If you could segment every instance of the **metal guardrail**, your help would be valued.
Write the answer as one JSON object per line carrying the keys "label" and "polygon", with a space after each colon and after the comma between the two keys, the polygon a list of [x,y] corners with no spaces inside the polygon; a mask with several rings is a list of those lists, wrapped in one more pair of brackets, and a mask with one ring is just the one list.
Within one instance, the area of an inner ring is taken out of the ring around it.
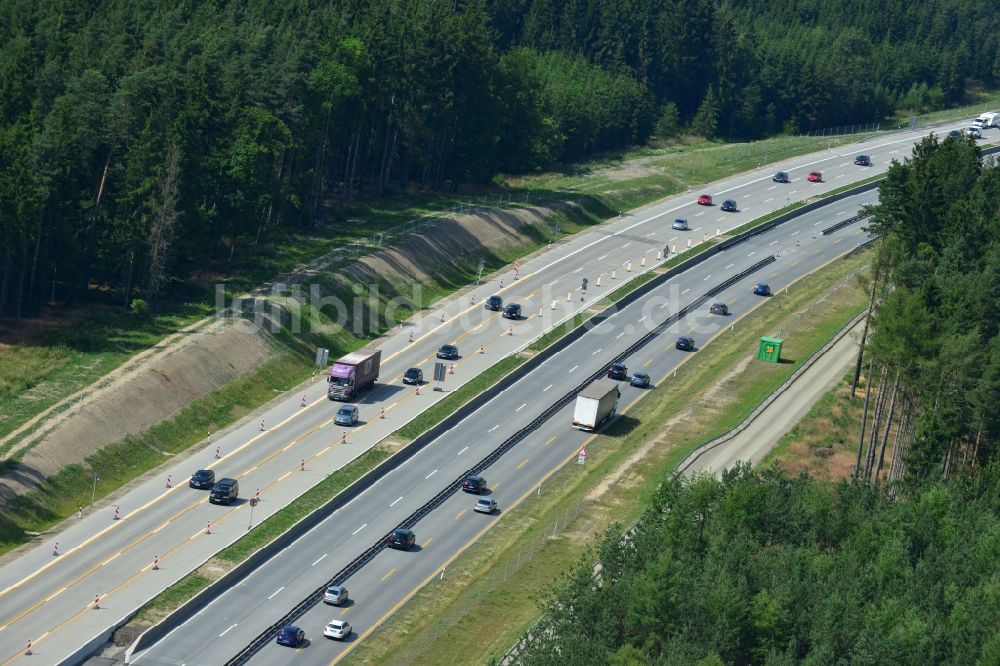
{"label": "metal guardrail", "polygon": [[[603,376],[605,372],[603,368],[589,376],[582,382],[551,404],[539,415],[504,441],[475,465],[469,468],[423,505],[399,523],[395,529],[408,529],[432,512],[458,491],[466,477],[486,469],[516,445],[576,398],[577,394],[594,381]],[[241,666],[273,639],[281,627],[292,623],[321,601],[325,591],[330,586],[342,584],[369,562],[386,547],[391,531],[384,535],[326,582],[311,593],[276,622],[271,625],[227,662],[225,666]],[[708,300],[732,285],[776,261],[775,255],[770,255],[717,285],[676,312],[613,358],[612,363],[624,360],[646,345]]]}
{"label": "metal guardrail", "polygon": [[871,215],[867,213],[862,213],[846,219],[822,230],[822,235],[826,236],[868,218]]}

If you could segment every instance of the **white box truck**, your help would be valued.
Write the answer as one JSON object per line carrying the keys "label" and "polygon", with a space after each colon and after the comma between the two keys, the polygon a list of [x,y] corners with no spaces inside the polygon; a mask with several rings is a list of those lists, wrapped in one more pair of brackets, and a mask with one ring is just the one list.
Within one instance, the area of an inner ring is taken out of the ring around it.
{"label": "white box truck", "polygon": [[986,129],[996,127],[1000,124],[1000,112],[988,112],[980,115],[973,121],[973,125],[981,129]]}
{"label": "white box truck", "polygon": [[620,391],[616,382],[605,379],[600,379],[591,384],[578,394],[575,404],[572,425],[579,430],[594,431],[613,418],[617,408],[620,396]]}

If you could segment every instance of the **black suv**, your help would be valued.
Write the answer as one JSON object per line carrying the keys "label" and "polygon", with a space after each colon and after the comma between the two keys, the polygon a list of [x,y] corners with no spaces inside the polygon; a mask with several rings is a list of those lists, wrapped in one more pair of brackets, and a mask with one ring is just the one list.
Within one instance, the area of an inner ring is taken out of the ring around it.
{"label": "black suv", "polygon": [[484,306],[485,310],[496,311],[500,311],[503,306],[503,299],[499,296],[494,295],[486,299]]}
{"label": "black suv", "polygon": [[487,486],[487,482],[485,478],[479,475],[469,475],[463,482],[462,487],[463,491],[477,494],[486,490]]}
{"label": "black suv", "polygon": [[191,488],[202,489],[211,488],[215,483],[215,476],[214,471],[202,469],[195,472],[188,483]]}
{"label": "black suv", "polygon": [[402,380],[404,384],[419,385],[423,383],[423,374],[421,368],[409,368],[404,374]]}
{"label": "black suv", "polygon": [[729,313],[727,304],[720,302],[715,302],[710,307],[710,313],[716,315],[720,315],[725,316]]}
{"label": "black suv", "polygon": [[211,490],[209,499],[211,503],[222,504],[228,505],[237,500],[239,487],[237,480],[230,478],[223,478],[214,485]]}
{"label": "black suv", "polygon": [[407,550],[415,544],[415,535],[412,530],[401,528],[397,528],[389,535],[387,543],[390,548],[403,550]]}
{"label": "black suv", "polygon": [[512,303],[507,305],[503,312],[502,317],[508,319],[517,320],[521,318],[521,305],[514,303]]}
{"label": "black suv", "polygon": [[609,379],[620,380],[624,380],[628,379],[628,371],[626,366],[621,363],[613,363],[609,368],[607,375]]}
{"label": "black suv", "polygon": [[853,163],[860,166],[871,166],[871,161],[869,156],[863,154],[855,157]]}
{"label": "black suv", "polygon": [[695,348],[695,343],[692,337],[682,336],[677,339],[676,345],[676,349],[684,351],[693,351]]}
{"label": "black suv", "polygon": [[442,345],[436,353],[437,358],[448,360],[454,360],[458,358],[458,348],[454,345]]}

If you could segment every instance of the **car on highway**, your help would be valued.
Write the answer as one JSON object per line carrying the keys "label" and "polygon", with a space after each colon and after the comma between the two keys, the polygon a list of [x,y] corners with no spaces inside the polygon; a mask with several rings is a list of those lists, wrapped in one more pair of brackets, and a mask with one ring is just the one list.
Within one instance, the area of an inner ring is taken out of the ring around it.
{"label": "car on highway", "polygon": [[341,640],[345,639],[351,634],[352,630],[350,623],[345,620],[339,619],[333,619],[324,627],[323,634],[325,637],[337,640]]}
{"label": "car on highway", "polygon": [[237,480],[230,478],[223,478],[214,484],[210,493],[209,501],[211,503],[228,505],[237,500],[238,496],[239,485]]}
{"label": "car on highway", "polygon": [[280,645],[296,648],[305,642],[305,634],[303,630],[293,625],[285,625],[278,631],[276,642]]}
{"label": "car on highway", "polygon": [[441,359],[450,360],[458,359],[459,355],[457,346],[449,344],[447,344],[440,347],[436,354],[437,358]]}
{"label": "car on highway", "polygon": [[753,294],[763,296],[771,296],[771,291],[769,285],[765,283],[757,283],[754,287]]}
{"label": "car on highway", "polygon": [[961,138],[962,134],[963,133],[959,130],[953,130],[949,131],[947,136],[950,138]]}
{"label": "car on highway", "polygon": [[521,305],[514,303],[512,303],[507,305],[502,314],[502,317],[506,319],[517,320],[521,319]]}
{"label": "car on highway", "polygon": [[407,550],[415,544],[415,535],[413,531],[405,528],[397,528],[388,536],[388,547],[401,550]]}
{"label": "car on highway", "polygon": [[419,385],[423,383],[423,373],[421,369],[413,367],[415,368],[409,368],[404,374],[402,380],[403,384],[415,385]]}
{"label": "car on highway", "polygon": [[344,405],[337,412],[334,420],[336,425],[349,426],[353,426],[358,422],[359,414],[357,407],[353,405]]}
{"label": "car on highway", "polygon": [[500,311],[503,306],[503,300],[500,296],[494,295],[487,298],[484,304],[484,309],[492,311]]}
{"label": "car on highway", "polygon": [[189,485],[191,488],[202,489],[210,489],[215,483],[215,471],[202,469],[197,471],[190,477]]}
{"label": "car on highway", "polygon": [[976,139],[982,139],[982,133],[979,127],[970,127],[963,128],[963,133],[971,136]]}
{"label": "car on highway", "polygon": [[479,498],[474,506],[474,511],[479,513],[492,514],[497,508],[497,502],[491,498]]}
{"label": "car on highway", "polygon": [[616,380],[624,380],[628,379],[628,371],[626,366],[622,363],[613,363],[609,368],[607,374],[608,378]]}
{"label": "car on highway", "polygon": [[785,172],[779,171],[774,174],[771,181],[778,183],[790,183],[789,175]]}
{"label": "car on highway", "polygon": [[463,481],[462,490],[465,492],[475,493],[477,494],[483,492],[487,489],[487,480],[481,475],[474,474],[466,477]]}
{"label": "car on highway", "polygon": [[686,336],[680,336],[675,345],[676,349],[684,351],[693,351],[695,348],[695,343],[693,338]]}
{"label": "car on highway", "polygon": [[341,605],[347,602],[349,598],[348,590],[345,586],[335,585],[327,588],[324,594],[324,603],[332,605]]}
{"label": "car on highway", "polygon": [[684,231],[689,229],[689,225],[686,218],[676,218],[672,224],[672,229],[677,230]]}
{"label": "car on highway", "polygon": [[722,204],[720,209],[725,212],[737,212],[737,202],[732,199],[726,199]]}
{"label": "car on highway", "polygon": [[647,388],[650,384],[650,378],[648,374],[644,373],[634,373],[630,380],[630,385],[634,387],[641,388]]}
{"label": "car on highway", "polygon": [[715,302],[710,307],[710,314],[720,315],[725,316],[729,313],[727,304],[720,302]]}
{"label": "car on highway", "polygon": [[700,205],[707,206],[711,206],[713,202],[712,196],[708,194],[703,194],[698,197],[697,202]]}
{"label": "car on highway", "polygon": [[853,163],[860,166],[871,166],[871,160],[869,156],[864,154],[862,154],[855,157]]}
{"label": "car on highway", "polygon": [[813,171],[808,174],[807,179],[810,182],[822,182],[822,173],[817,171]]}

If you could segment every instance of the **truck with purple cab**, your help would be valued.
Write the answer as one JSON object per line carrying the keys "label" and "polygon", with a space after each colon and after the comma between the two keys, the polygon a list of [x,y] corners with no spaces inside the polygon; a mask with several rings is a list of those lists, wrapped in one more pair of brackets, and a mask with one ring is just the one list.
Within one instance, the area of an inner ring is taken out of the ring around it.
{"label": "truck with purple cab", "polygon": [[361,393],[373,385],[378,378],[380,363],[381,351],[376,349],[363,349],[350,353],[335,361],[331,368],[328,380],[328,396],[329,400],[346,401],[353,400]]}

